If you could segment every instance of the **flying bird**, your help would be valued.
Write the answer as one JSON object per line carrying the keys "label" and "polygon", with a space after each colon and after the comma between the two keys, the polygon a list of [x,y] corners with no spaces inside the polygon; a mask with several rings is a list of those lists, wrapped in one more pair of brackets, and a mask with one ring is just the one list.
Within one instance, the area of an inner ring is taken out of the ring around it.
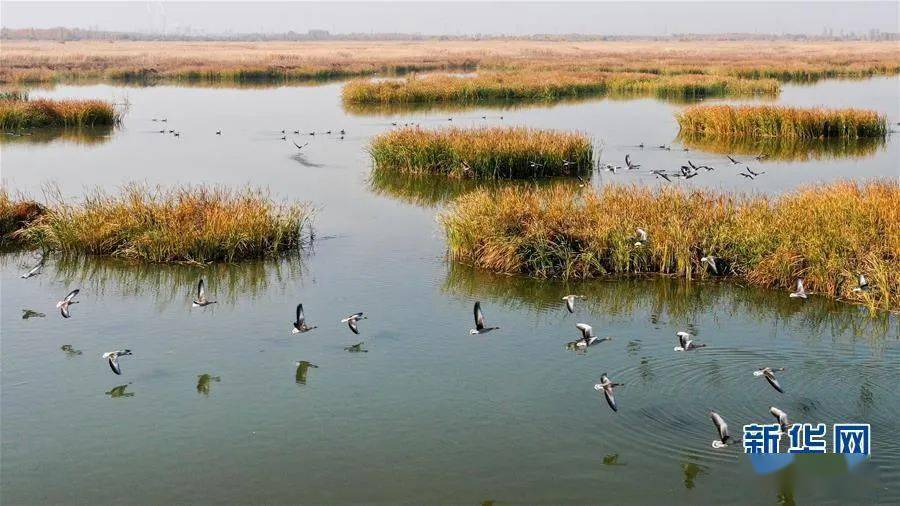
{"label": "flying bird", "polygon": [[741,163],[729,155],[726,155],[726,156],[732,164],[739,164]]}
{"label": "flying bird", "polygon": [[749,179],[752,180],[755,178],[752,174],[745,173],[741,172],[739,172],[739,175]]}
{"label": "flying bird", "polygon": [[722,448],[727,446],[728,442],[731,437],[729,433],[727,424],[719,414],[710,410],[709,415],[715,426],[719,437],[719,439],[712,442],[712,448]]}
{"label": "flying bird", "polygon": [[754,178],[766,173],[765,171],[758,172],[758,173],[753,171],[753,170],[748,167],[745,167],[745,168],[749,174],[753,176]]}
{"label": "flying bird", "polygon": [[780,384],[776,378],[774,372],[776,371],[781,372],[785,370],[785,368],[779,368],[775,369],[768,367],[763,368],[759,369],[752,374],[757,377],[763,376],[767,381],[774,389],[780,393],[784,393],[784,391]]}
{"label": "flying bird", "polygon": [[706,265],[712,270],[714,274],[718,274],[718,271],[716,263],[716,259],[712,255],[708,255],[700,258],[701,265]]}
{"label": "flying bird", "polygon": [[124,356],[132,355],[132,352],[127,349],[125,350],[119,350],[115,351],[107,352],[102,355],[102,358],[107,360],[110,368],[116,375],[121,375],[122,373],[118,360],[119,357]]}
{"label": "flying bird", "polygon": [[318,327],[315,326],[308,326],[305,321],[305,317],[302,302],[296,306],[296,319],[293,325],[292,334],[303,333],[307,332]]}
{"label": "flying bird", "polygon": [[309,142],[308,142],[303,145],[302,146],[297,144],[296,142],[292,140],[292,142],[297,148],[301,150],[309,144]]}
{"label": "flying bird", "polygon": [[626,154],[625,159],[626,165],[629,171],[630,170],[635,170],[640,168],[640,164],[633,164],[630,159],[630,155]]}
{"label": "flying bird", "polygon": [[695,344],[691,338],[691,334],[681,331],[676,333],[678,340],[679,346],[675,347],[673,351],[689,351],[701,348],[706,347],[706,344]]}
{"label": "flying bird", "polygon": [[347,323],[351,331],[355,334],[359,334],[358,321],[363,319],[367,319],[363,312],[359,312],[354,314],[349,315],[341,320],[341,323]]}
{"label": "flying bird", "polygon": [[575,348],[579,349],[583,349],[599,343],[612,340],[612,337],[605,337],[601,339],[596,337],[591,326],[583,323],[579,323],[575,326],[582,332],[582,338],[573,343]]}
{"label": "flying bird", "polygon": [[804,288],[803,280],[798,278],[797,283],[797,287],[795,292],[790,293],[790,298],[800,298],[805,299],[807,298],[807,294]]}
{"label": "flying bird", "polygon": [[637,241],[633,244],[636,246],[640,246],[647,241],[648,237],[647,233],[644,229],[640,228],[636,228],[637,236]]}
{"label": "flying bird", "polygon": [[199,281],[197,289],[196,299],[193,300],[192,307],[204,307],[208,305],[216,303],[218,301],[209,301],[206,296],[204,286],[204,282],[202,278]]}
{"label": "flying bird", "polygon": [[778,408],[771,405],[770,409],[770,413],[775,417],[779,424],[782,431],[787,431],[790,425],[788,418],[786,413]]}
{"label": "flying bird", "polygon": [[476,301],[474,305],[474,317],[477,328],[469,330],[471,335],[487,333],[491,331],[499,329],[501,327],[486,327],[485,323],[485,319],[483,313],[481,309],[480,301]]}
{"label": "flying bird", "polygon": [[575,299],[584,299],[585,297],[581,295],[566,295],[561,299],[565,301],[567,310],[571,313],[575,313],[574,312]]}
{"label": "flying bird", "polygon": [[858,279],[858,287],[853,288],[852,292],[857,293],[869,290],[869,284],[867,280],[863,274],[859,274]]}
{"label": "flying bird", "polygon": [[610,407],[614,412],[618,412],[617,404],[614,397],[613,387],[624,386],[624,384],[612,382],[604,372],[601,376],[600,382],[594,385],[595,390],[603,392],[607,402]]}
{"label": "flying bird", "polygon": [[70,318],[69,309],[69,305],[76,304],[80,301],[75,301],[74,299],[80,291],[79,289],[74,289],[65,296],[65,298],[57,302],[56,307],[60,309],[60,314],[65,318]]}

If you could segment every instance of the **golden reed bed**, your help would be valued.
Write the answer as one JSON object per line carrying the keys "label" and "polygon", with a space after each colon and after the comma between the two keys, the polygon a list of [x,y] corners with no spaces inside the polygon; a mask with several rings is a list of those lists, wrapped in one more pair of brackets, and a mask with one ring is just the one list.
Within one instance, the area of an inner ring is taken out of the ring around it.
{"label": "golden reed bed", "polygon": [[369,151],[378,169],[415,174],[432,174],[460,178],[487,179],[515,179],[560,176],[573,176],[589,172],[593,162],[593,150],[591,140],[585,134],[521,127],[465,128],[454,127],[431,130],[410,127],[397,129],[376,136],[371,143]]}
{"label": "golden reed bed", "polygon": [[[655,190],[634,186],[607,186],[597,193],[560,186],[545,188],[506,188],[496,191],[476,190],[459,198],[440,218],[445,230],[451,259],[496,272],[548,278],[589,278],[613,274],[659,273],[693,278],[713,275],[701,258],[710,254],[717,259],[718,274],[739,277],[753,284],[789,291],[794,289],[798,277],[804,279],[808,292],[857,301],[875,307],[900,311],[900,184],[895,179],[861,184],[846,182],[806,187],[774,198],[707,191]],[[864,273],[872,286],[868,291],[855,292],[857,275]],[[638,227],[647,231],[649,240],[636,246]]]}
{"label": "golden reed bed", "polygon": [[[280,204],[273,201],[266,192],[250,188],[235,191],[217,187],[211,188],[196,186],[165,189],[130,183],[115,195],[98,190],[87,194],[81,202],[66,202],[58,195],[53,195],[49,204],[27,220],[20,219],[22,209],[34,203],[10,198],[5,190],[0,195],[0,220],[4,225],[4,235],[21,245],[66,253],[105,255],[150,262],[194,262],[235,261],[268,257],[300,248],[309,234],[308,226],[312,216],[312,209],[304,204]],[[7,235],[7,222],[16,226]]]}
{"label": "golden reed bed", "polygon": [[783,79],[814,79],[824,77],[862,77],[879,74],[896,74],[900,69],[900,42],[700,41],[544,41],[510,40],[446,41],[427,41],[229,42],[167,42],[85,41],[61,43],[48,41],[0,41],[0,82],[47,81],[74,78],[134,78],[151,77],[239,79],[243,75],[249,79],[280,75],[286,78],[363,75],[374,72],[479,67],[484,70],[524,70],[597,71],[659,73],[705,73],[746,77],[771,77]]}
{"label": "golden reed bed", "polygon": [[802,108],[782,106],[755,105],[747,106],[713,105],[688,107],[675,115],[682,135],[714,137],[776,137],[794,139],[815,139],[838,138],[850,139],[865,138],[884,138],[888,130],[886,116],[873,110],[854,109]]}

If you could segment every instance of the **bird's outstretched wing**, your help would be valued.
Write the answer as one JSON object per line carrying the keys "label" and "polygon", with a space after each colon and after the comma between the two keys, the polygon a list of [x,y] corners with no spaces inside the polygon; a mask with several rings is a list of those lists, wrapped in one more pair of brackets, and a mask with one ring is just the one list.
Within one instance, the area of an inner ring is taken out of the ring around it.
{"label": "bird's outstretched wing", "polygon": [[302,326],[305,321],[305,319],[303,307],[302,303],[301,303],[297,305],[296,310],[296,322],[295,322],[298,326]]}
{"label": "bird's outstretched wing", "polygon": [[476,302],[474,306],[474,316],[477,330],[481,330],[485,328],[485,321],[483,313],[481,309],[480,302]]}

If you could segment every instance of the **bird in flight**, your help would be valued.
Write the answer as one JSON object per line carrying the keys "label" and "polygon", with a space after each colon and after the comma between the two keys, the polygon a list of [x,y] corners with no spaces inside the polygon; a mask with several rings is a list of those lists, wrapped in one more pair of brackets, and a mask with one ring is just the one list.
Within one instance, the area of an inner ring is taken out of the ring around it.
{"label": "bird in flight", "polygon": [[682,331],[676,333],[678,340],[679,346],[675,347],[673,351],[688,351],[695,350],[701,348],[706,347],[706,344],[695,344],[691,338],[691,334]]}
{"label": "bird in flight", "polygon": [[116,375],[121,375],[122,373],[118,360],[119,357],[124,356],[132,355],[131,351],[127,349],[123,350],[119,350],[115,351],[107,352],[102,355],[102,358],[107,360],[110,368]]}
{"label": "bird in flight", "polygon": [[197,289],[196,298],[192,303],[192,307],[204,307],[208,305],[216,303],[218,301],[209,301],[206,296],[203,279],[201,278],[199,281]]}
{"label": "bird in flight", "polygon": [[594,385],[595,390],[602,391],[610,408],[615,412],[618,412],[617,404],[614,397],[614,387],[623,386],[625,384],[612,382],[605,372],[601,376],[600,382]]}
{"label": "bird in flight", "polygon": [[79,289],[74,289],[65,296],[65,298],[57,302],[56,306],[60,311],[61,315],[65,318],[70,318],[69,307],[73,304],[77,304],[79,301],[74,300],[80,291]]}
{"label": "bird in flight", "polygon": [[780,368],[774,369],[770,367],[765,367],[757,370],[753,372],[754,376],[759,377],[761,376],[765,378],[770,385],[777,391],[780,393],[784,393],[783,389],[778,381],[775,376],[775,371],[781,372],[785,370],[785,368]]}
{"label": "bird in flight", "polygon": [[315,326],[308,326],[305,321],[305,317],[302,302],[296,306],[296,319],[293,325],[292,334],[303,333],[307,332],[318,327]]}
{"label": "bird in flight", "polygon": [[578,295],[567,295],[562,298],[566,303],[566,307],[569,313],[574,313],[574,307],[576,299],[584,299],[586,296]]}
{"label": "bird in flight", "polygon": [[341,320],[341,323],[347,323],[351,331],[355,334],[359,334],[358,321],[363,319],[367,319],[363,312],[359,312],[354,314],[349,315]]}
{"label": "bird in flight", "polygon": [[476,301],[474,305],[474,317],[477,328],[469,330],[471,335],[486,333],[501,328],[496,326],[492,327],[486,327],[484,315],[481,308],[480,301]]}

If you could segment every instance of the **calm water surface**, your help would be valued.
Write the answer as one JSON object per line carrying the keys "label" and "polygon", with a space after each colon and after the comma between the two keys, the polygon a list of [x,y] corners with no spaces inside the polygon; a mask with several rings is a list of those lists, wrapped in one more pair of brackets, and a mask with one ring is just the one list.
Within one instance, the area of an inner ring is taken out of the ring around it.
{"label": "calm water surface", "polygon": [[[547,106],[348,112],[340,104],[340,85],[251,89],[86,86],[33,92],[35,96],[100,97],[131,103],[122,128],[81,137],[64,132],[3,141],[3,186],[37,196],[48,183],[74,198],[95,187],[113,189],[127,182],[265,186],[278,199],[310,200],[319,208],[316,243],[304,256],[210,268],[136,265],[113,260],[52,258],[41,276],[24,281],[17,276],[35,260],[30,253],[0,254],[2,421],[1,498],[4,503],[345,503],[614,502],[897,503],[900,497],[900,324],[897,318],[813,297],[801,303],[781,293],[723,283],[634,278],[563,284],[492,275],[445,262],[443,236],[435,218],[445,200],[472,186],[374,175],[364,148],[371,136],[406,121],[431,126],[501,124],[584,130],[593,137],[602,161],[622,164],[627,152],[646,168],[676,168],[690,159],[719,169],[676,184],[777,194],[803,184],[847,178],[897,177],[900,143],[894,135],[875,147],[836,150],[783,159],[752,163],[767,174],[748,184],[717,152],[681,150],[673,113],[685,105],[649,99],[588,101]],[[847,474],[841,459],[800,459],[785,472],[759,477],[736,446],[714,451],[709,407],[722,414],[736,434],[744,423],[768,422],[771,404],[803,423],[867,422],[873,424],[873,458]],[[785,86],[778,103],[876,108],[896,123],[900,105],[896,77],[861,81],[827,81],[811,86]],[[580,320],[614,338],[579,356],[563,349]],[[593,183],[663,184],[645,170],[626,173],[595,172]],[[620,412],[613,413],[592,386],[603,372],[626,385],[617,390]],[[469,336],[473,300],[481,300],[489,322],[503,328],[485,336]],[[202,310],[189,308],[193,284],[202,274],[218,304]],[[710,347],[689,355],[672,352],[678,330],[690,330]],[[788,368],[780,378],[787,393],[781,396],[751,372],[766,365]],[[128,347],[135,355],[121,359],[123,376],[114,376],[100,357],[101,352]],[[54,302],[76,286],[83,292],[68,321],[55,312]],[[294,306],[302,300],[314,332],[291,336]],[[337,321],[354,310],[368,313],[358,338]],[[573,316],[565,312],[559,297],[574,292],[589,296]],[[301,382],[294,364],[301,359],[316,364]],[[343,347],[362,340],[369,353],[347,353]],[[282,137],[281,129],[305,147],[301,153]],[[198,376],[206,373],[221,379],[198,387]],[[24,308],[47,316],[22,319]],[[177,129],[181,137],[157,133],[160,128]],[[344,128],[346,138],[322,134]],[[66,343],[82,354],[60,350]]]}

